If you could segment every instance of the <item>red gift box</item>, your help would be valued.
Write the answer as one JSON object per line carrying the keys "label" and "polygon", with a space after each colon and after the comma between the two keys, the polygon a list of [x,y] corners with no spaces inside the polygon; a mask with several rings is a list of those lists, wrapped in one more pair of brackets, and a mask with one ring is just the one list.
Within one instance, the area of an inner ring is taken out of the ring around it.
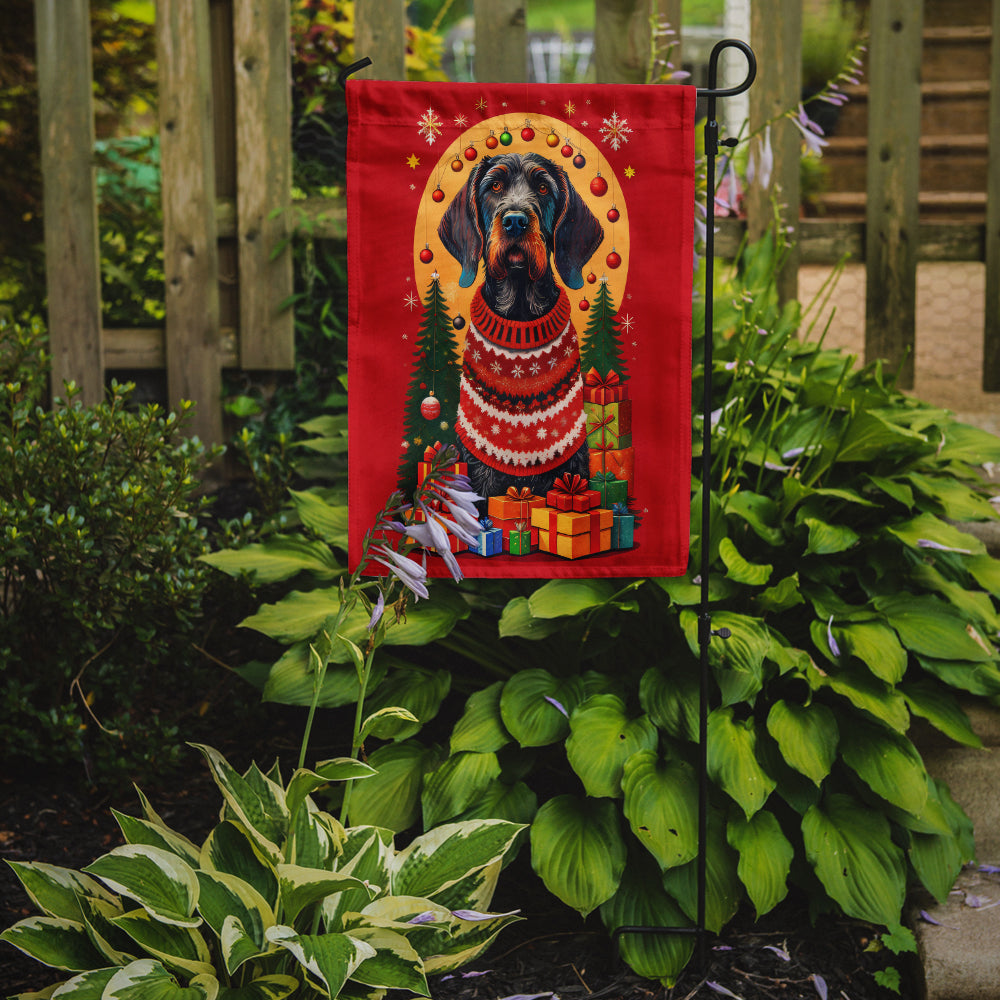
{"label": "red gift box", "polygon": [[488,498],[488,514],[499,527],[499,521],[530,520],[531,510],[537,507],[544,507],[546,502],[544,498],[536,496],[526,487],[519,487],[510,486],[505,494]]}
{"label": "red gift box", "polygon": [[602,404],[617,402],[628,399],[628,386],[621,379],[617,372],[613,370],[602,376],[594,366],[584,374],[584,401]]}
{"label": "red gift box", "polygon": [[589,449],[590,467],[590,473],[592,477],[600,473],[610,473],[619,479],[624,480],[628,483],[628,494],[632,496],[636,495],[634,478],[635,474],[634,466],[635,462],[633,447],[619,449],[603,449],[593,448]]}
{"label": "red gift box", "polygon": [[[442,447],[441,442],[437,441],[432,445],[428,445],[424,450],[423,461],[418,462],[418,471],[417,486],[422,485],[429,474],[436,458]],[[463,462],[457,462],[452,465],[445,467],[446,471],[459,475],[468,476],[468,464]]]}
{"label": "red gift box", "polygon": [[547,492],[545,502],[548,507],[563,511],[571,511],[582,512],[597,508],[600,504],[600,493],[595,490],[590,490],[588,482],[579,475],[564,474],[555,480],[554,487]]}

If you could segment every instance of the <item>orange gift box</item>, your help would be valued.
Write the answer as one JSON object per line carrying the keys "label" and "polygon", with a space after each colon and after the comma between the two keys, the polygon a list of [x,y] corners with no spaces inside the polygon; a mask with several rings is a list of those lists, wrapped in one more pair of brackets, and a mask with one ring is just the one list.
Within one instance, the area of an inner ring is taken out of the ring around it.
{"label": "orange gift box", "polygon": [[562,511],[546,508],[532,510],[532,526],[539,528],[539,547],[541,551],[550,552],[569,559],[610,550],[613,516],[611,510],[601,509],[584,512]]}
{"label": "orange gift box", "polygon": [[488,497],[488,516],[493,519],[496,526],[501,526],[498,521],[530,520],[532,509],[545,507],[545,499],[534,495],[526,487],[518,488],[511,486],[504,495]]}
{"label": "orange gift box", "polygon": [[628,484],[628,493],[632,496],[636,495],[634,479],[634,447],[619,449],[603,449],[593,448],[589,450],[590,466],[590,473],[592,477],[600,473],[610,473],[618,479],[625,480]]}
{"label": "orange gift box", "polygon": [[[427,461],[422,461],[418,463],[418,473],[417,484],[422,485],[432,469],[433,462]],[[468,476],[468,464],[461,461],[450,466],[446,467],[446,471],[459,475]]]}

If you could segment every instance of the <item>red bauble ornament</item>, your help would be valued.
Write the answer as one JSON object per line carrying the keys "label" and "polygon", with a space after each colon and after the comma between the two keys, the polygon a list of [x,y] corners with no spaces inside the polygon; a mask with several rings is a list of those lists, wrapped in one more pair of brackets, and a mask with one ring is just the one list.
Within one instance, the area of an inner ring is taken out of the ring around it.
{"label": "red bauble ornament", "polygon": [[535,130],[526,124],[524,128],[521,131],[521,136],[522,140],[528,142],[532,141],[535,135]]}
{"label": "red bauble ornament", "polygon": [[599,172],[590,182],[590,191],[596,196],[600,197],[606,194],[608,190],[608,184],[605,178],[604,179]]}
{"label": "red bauble ornament", "polygon": [[596,282],[596,275],[594,272],[590,272],[586,277],[587,282],[592,284]]}
{"label": "red bauble ornament", "polygon": [[560,151],[563,157],[568,158],[573,155],[573,149],[571,145],[567,141],[562,147]]}
{"label": "red bauble ornament", "polygon": [[588,300],[585,298],[579,302],[579,309],[585,312],[589,310],[590,304]]}
{"label": "red bauble ornament", "polygon": [[485,141],[485,145],[490,149],[495,149],[499,142],[499,141],[492,130],[490,134]]}
{"label": "red bauble ornament", "polygon": [[478,154],[474,146],[470,145],[464,150],[464,155],[467,160],[471,161],[475,160]]}
{"label": "red bauble ornament", "polygon": [[441,187],[437,186],[435,190],[432,193],[432,199],[436,202],[440,202],[444,200],[445,194]]}
{"label": "red bauble ornament", "polygon": [[420,411],[422,416],[426,419],[431,420],[435,419],[440,415],[441,409],[440,401],[434,396],[433,392],[423,399],[420,405]]}
{"label": "red bauble ornament", "polygon": [[556,132],[553,131],[548,134],[546,138],[546,142],[548,146],[553,148],[559,144],[559,138]]}
{"label": "red bauble ornament", "polygon": [[586,164],[586,160],[583,155],[578,153],[578,154],[574,156],[572,161],[573,165],[577,168],[583,168]]}
{"label": "red bauble ornament", "polygon": [[463,165],[461,159],[456,158],[451,161],[451,169],[456,172],[462,171]]}
{"label": "red bauble ornament", "polygon": [[426,390],[427,386],[426,387],[426,383],[421,382],[419,386],[420,390]]}
{"label": "red bauble ornament", "polygon": [[607,266],[612,269],[616,269],[622,264],[621,256],[613,249],[608,255],[606,259]]}
{"label": "red bauble ornament", "polygon": [[420,251],[419,258],[423,264],[429,264],[433,259],[433,253],[429,247],[429,245],[425,245],[425,248]]}
{"label": "red bauble ornament", "polygon": [[614,223],[618,221],[620,217],[620,214],[614,204],[607,213],[607,217],[610,222]]}

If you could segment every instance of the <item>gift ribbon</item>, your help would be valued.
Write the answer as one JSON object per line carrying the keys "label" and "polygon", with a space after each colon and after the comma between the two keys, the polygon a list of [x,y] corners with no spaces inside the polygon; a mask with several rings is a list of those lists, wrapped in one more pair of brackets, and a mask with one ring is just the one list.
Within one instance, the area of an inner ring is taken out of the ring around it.
{"label": "gift ribbon", "polygon": [[485,516],[478,520],[479,524],[484,531],[492,530],[494,526],[491,517]]}
{"label": "gift ribbon", "polygon": [[627,503],[619,502],[614,502],[611,509],[614,516],[629,516],[630,512]]}
{"label": "gift ribbon", "polygon": [[585,385],[590,388],[600,388],[609,389],[617,387],[621,384],[621,380],[617,372],[613,370],[609,371],[606,376],[601,376],[596,367],[591,367],[584,376]]}
{"label": "gift ribbon", "polygon": [[[613,412],[602,418],[593,415],[588,426],[587,434],[589,435],[599,430],[607,428],[609,433],[615,438],[621,436],[613,430],[610,425],[616,422],[616,414]],[[601,438],[602,443],[606,440],[603,432]]]}
{"label": "gift ribbon", "polygon": [[593,475],[591,478],[591,482],[597,483],[599,487],[608,485],[618,481],[616,476],[610,472],[603,471]]}
{"label": "gift ribbon", "polygon": [[588,488],[587,483],[579,474],[564,474],[555,480],[553,487],[555,490],[572,495],[585,492]]}
{"label": "gift ribbon", "polygon": [[424,451],[424,461],[429,462],[433,462],[435,458],[442,446],[440,441],[436,441],[433,445],[428,445]]}
{"label": "gift ribbon", "polygon": [[528,521],[524,520],[515,520],[513,527],[516,532],[521,533],[530,530],[530,525]]}
{"label": "gift ribbon", "polygon": [[510,499],[517,501],[527,501],[535,498],[529,487],[521,487],[509,486],[506,492],[506,496]]}

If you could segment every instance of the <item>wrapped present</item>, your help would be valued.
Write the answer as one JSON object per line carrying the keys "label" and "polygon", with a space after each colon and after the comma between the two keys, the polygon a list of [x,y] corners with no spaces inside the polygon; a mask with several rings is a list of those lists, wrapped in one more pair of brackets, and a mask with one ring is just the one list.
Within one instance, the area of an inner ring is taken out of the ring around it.
{"label": "wrapped present", "polygon": [[615,478],[623,480],[627,483],[629,495],[635,495],[634,449],[631,447],[619,449],[590,449],[590,473],[592,478],[600,472],[611,473]]}
{"label": "wrapped present", "polygon": [[587,417],[587,442],[590,447],[611,448],[621,448],[630,447],[632,443],[632,401],[628,399],[604,404],[585,402],[584,407]]}
{"label": "wrapped present", "polygon": [[544,498],[535,495],[526,487],[519,487],[510,486],[505,494],[488,498],[487,514],[496,522],[503,521],[530,520],[530,511],[537,507],[544,507],[546,502]]}
{"label": "wrapped present", "polygon": [[618,373],[613,370],[602,376],[595,367],[591,367],[584,375],[584,399],[588,402],[602,404],[621,401],[628,399],[628,386],[621,379]]}
{"label": "wrapped present", "polygon": [[539,529],[531,527],[528,521],[517,521],[505,541],[505,548],[512,555],[527,555],[538,545]]}
{"label": "wrapped present", "polygon": [[479,518],[480,531],[477,535],[477,542],[469,544],[468,551],[485,557],[502,553],[502,543],[503,539],[501,529],[494,527],[492,520],[488,517]]}
{"label": "wrapped present", "polygon": [[[584,512],[598,507],[600,503],[600,494],[595,490],[590,489],[586,479],[578,475],[564,474],[556,479],[551,490],[546,493],[545,503],[548,507],[563,511]],[[532,513],[532,524],[536,523]]]}
{"label": "wrapped present", "polygon": [[[463,552],[468,548],[467,544],[456,537],[455,535],[448,533],[448,545],[450,552],[455,553]],[[408,536],[405,541],[416,544],[417,540]],[[436,553],[435,549],[431,548],[426,551]]]}
{"label": "wrapped present", "polygon": [[[423,459],[417,466],[417,484],[421,486],[429,474],[439,451],[443,448],[439,441],[424,448]],[[468,464],[463,462],[457,462],[447,467],[447,471],[464,476],[468,476]]]}
{"label": "wrapped present", "polygon": [[[514,518],[510,519],[492,518],[494,527],[499,528],[502,532],[504,551],[510,551],[510,534],[520,530],[527,530],[530,534],[530,545],[536,549],[538,545],[538,529],[531,526],[530,520]],[[521,524],[524,528],[518,528]]]}
{"label": "wrapped present", "polygon": [[548,508],[533,511],[532,522],[539,530],[539,549],[571,559],[610,550],[611,542],[612,511],[605,509],[590,510],[585,512],[560,511]]}
{"label": "wrapped present", "polygon": [[590,488],[599,491],[601,499],[600,507],[610,508],[616,503],[626,503],[628,496],[628,483],[624,480],[617,479],[612,472],[599,472],[595,475],[591,475]]}
{"label": "wrapped present", "polygon": [[636,518],[629,510],[627,503],[621,502],[615,502],[612,506],[611,549],[627,549],[632,547],[634,543],[634,531]]}

